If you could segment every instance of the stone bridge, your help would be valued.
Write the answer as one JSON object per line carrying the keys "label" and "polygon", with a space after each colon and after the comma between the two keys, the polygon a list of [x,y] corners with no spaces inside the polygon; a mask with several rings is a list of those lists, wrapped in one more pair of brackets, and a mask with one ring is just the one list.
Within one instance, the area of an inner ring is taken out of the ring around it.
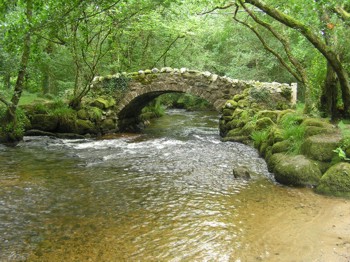
{"label": "stone bridge", "polygon": [[125,130],[139,122],[138,116],[140,115],[142,108],[146,106],[150,101],[163,94],[176,92],[187,93],[197,96],[206,100],[210,103],[220,112],[225,102],[237,94],[241,94],[247,89],[254,88],[258,92],[267,91],[272,94],[290,93],[285,103],[295,103],[296,99],[296,84],[265,83],[254,81],[248,81],[233,79],[226,76],[221,76],[207,72],[202,72],[185,68],[179,69],[166,67],[161,69],[143,70],[131,73],[124,73],[108,76],[96,76],[92,85],[92,90],[96,92],[100,95],[106,95],[114,98],[115,102],[115,120],[119,130]]}

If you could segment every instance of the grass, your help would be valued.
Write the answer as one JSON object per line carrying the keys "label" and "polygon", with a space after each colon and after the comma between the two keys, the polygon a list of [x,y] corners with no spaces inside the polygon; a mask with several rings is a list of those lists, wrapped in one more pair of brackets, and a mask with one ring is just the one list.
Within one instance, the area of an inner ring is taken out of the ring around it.
{"label": "grass", "polygon": [[300,153],[302,144],[304,143],[305,127],[301,125],[300,125],[303,119],[301,115],[297,114],[288,114],[283,117],[283,118],[280,123],[283,130],[283,135],[284,139],[290,141],[291,147],[289,151],[289,153],[294,154],[296,155]]}
{"label": "grass", "polygon": [[269,134],[269,129],[264,129],[266,130],[257,131],[253,131],[251,135],[252,140],[254,141],[254,145],[256,148],[260,147],[261,144],[265,141],[267,141]]}

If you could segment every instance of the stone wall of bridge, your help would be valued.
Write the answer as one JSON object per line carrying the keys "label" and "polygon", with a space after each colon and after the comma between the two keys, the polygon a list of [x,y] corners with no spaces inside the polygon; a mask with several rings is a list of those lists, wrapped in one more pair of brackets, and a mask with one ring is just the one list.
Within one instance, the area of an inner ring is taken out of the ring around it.
{"label": "stone wall of bridge", "polygon": [[108,97],[108,99],[114,99],[115,103],[114,108],[108,108],[114,112],[111,114],[116,122],[116,129],[126,130],[137,125],[139,116],[143,107],[159,95],[176,92],[187,93],[203,98],[209,102],[220,112],[227,101],[236,95],[243,94],[244,91],[251,90],[252,94],[258,97],[263,96],[267,93],[277,101],[276,106],[279,107],[290,108],[296,101],[296,84],[269,83],[234,79],[226,76],[220,76],[216,74],[183,68],[179,69],[166,67],[161,69],[141,70],[137,72],[95,77],[93,84],[92,89],[96,96]]}

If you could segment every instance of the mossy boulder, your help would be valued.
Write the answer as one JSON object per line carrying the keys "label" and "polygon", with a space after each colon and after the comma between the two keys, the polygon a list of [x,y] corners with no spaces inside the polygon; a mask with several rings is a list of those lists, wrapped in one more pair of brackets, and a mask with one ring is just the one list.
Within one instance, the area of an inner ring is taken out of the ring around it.
{"label": "mossy boulder", "polygon": [[96,127],[91,121],[87,120],[77,119],[76,124],[76,129],[77,133],[82,135],[85,134],[95,134],[97,133],[97,129]]}
{"label": "mossy boulder", "polygon": [[280,113],[280,111],[274,110],[261,110],[263,111],[259,111],[256,116],[257,116],[258,119],[261,119],[266,117],[271,119],[272,121],[276,123],[279,115]]}
{"label": "mossy boulder", "polygon": [[334,126],[324,120],[317,118],[307,118],[303,120],[302,125],[309,126],[319,127],[324,128],[330,128],[330,129],[334,128]]}
{"label": "mossy boulder", "polygon": [[307,158],[303,155],[299,155],[295,156],[285,155],[278,160],[275,164],[273,171],[275,176],[276,181],[280,183],[285,185],[298,186],[314,186],[318,184],[320,179],[322,175],[320,170],[315,162]]}
{"label": "mossy boulder", "polygon": [[223,109],[222,113],[224,117],[225,116],[232,116],[234,111],[234,109],[229,109],[225,108],[227,109]]}
{"label": "mossy boulder", "polygon": [[237,94],[233,97],[233,101],[237,102],[245,98],[246,96],[246,94]]}
{"label": "mossy boulder", "polygon": [[34,114],[36,115],[32,115],[30,122],[31,122],[31,129],[39,129],[39,130],[51,132],[56,130],[58,126],[58,117],[54,115],[42,114]]}
{"label": "mossy boulder", "polygon": [[77,127],[76,122],[77,120],[75,116],[72,116],[68,117],[68,116],[64,118],[59,118],[58,126],[57,131],[61,133],[76,133],[77,131]]}
{"label": "mossy boulder", "polygon": [[247,108],[249,105],[249,101],[245,99],[241,100],[239,100],[238,103],[238,107],[241,108]]}
{"label": "mossy boulder", "polygon": [[256,128],[256,126],[254,122],[248,122],[248,124],[247,122],[241,130],[241,134],[245,135],[250,136],[252,133]]}
{"label": "mossy boulder", "polygon": [[256,130],[262,130],[272,126],[276,124],[268,117],[264,117],[259,119],[256,122]]}
{"label": "mossy boulder", "polygon": [[88,120],[89,118],[89,117],[88,113],[86,109],[80,109],[77,113],[77,117],[80,119],[84,120]]}
{"label": "mossy boulder", "polygon": [[96,107],[102,109],[106,109],[110,108],[116,104],[116,101],[112,98],[98,97],[98,98],[94,100],[91,104],[91,106]]}
{"label": "mossy boulder", "polygon": [[232,100],[228,100],[225,104],[225,108],[229,109],[233,109],[237,108],[238,104],[236,101]]}
{"label": "mossy boulder", "polygon": [[283,130],[277,127],[272,127],[269,133],[268,138],[268,144],[273,145],[275,143],[279,142],[284,141],[284,139]]}
{"label": "mossy boulder", "polygon": [[319,184],[315,190],[320,193],[329,195],[346,197],[350,197],[350,164],[343,162],[335,165],[328,169],[326,173],[321,177]]}
{"label": "mossy boulder", "polygon": [[268,166],[268,170],[271,172],[273,172],[275,168],[275,167],[279,162],[283,161],[286,156],[285,154],[281,153],[275,153],[277,154],[272,154],[267,162]]}
{"label": "mossy boulder", "polygon": [[291,142],[288,140],[284,140],[279,142],[278,142],[274,144],[273,144],[272,148],[272,152],[273,154],[277,153],[281,153],[286,152],[291,148]]}
{"label": "mossy boulder", "polygon": [[101,128],[104,132],[113,131],[116,129],[116,125],[114,121],[112,120],[114,119],[105,119],[101,124]]}
{"label": "mossy boulder", "polygon": [[302,153],[308,157],[317,161],[330,162],[334,156],[334,154],[333,150],[340,146],[342,137],[340,134],[334,133],[336,134],[324,134],[312,136],[306,139],[302,145],[301,150]]}
{"label": "mossy boulder", "polygon": [[335,132],[334,128],[330,129],[331,128],[327,128],[315,126],[306,126],[305,129],[304,137],[307,138],[311,136],[322,134],[331,134]]}

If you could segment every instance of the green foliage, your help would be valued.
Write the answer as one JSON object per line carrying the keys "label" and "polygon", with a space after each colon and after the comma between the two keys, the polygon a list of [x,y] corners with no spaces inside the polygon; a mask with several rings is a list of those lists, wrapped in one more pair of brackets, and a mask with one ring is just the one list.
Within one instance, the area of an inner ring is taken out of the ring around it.
{"label": "green foliage", "polygon": [[338,149],[333,150],[333,152],[337,153],[339,158],[342,160],[346,161],[350,161],[350,158],[347,157],[346,154],[341,147],[336,148]]}
{"label": "green foliage", "polygon": [[284,139],[289,141],[291,146],[289,150],[289,153],[294,154],[296,155],[300,153],[302,145],[304,141],[305,127],[306,126],[300,125],[303,119],[301,115],[290,113],[289,113],[284,116],[280,122],[280,124],[283,130],[283,137]]}
{"label": "green foliage", "polygon": [[148,117],[146,118],[154,118],[163,116],[165,113],[165,107],[161,104],[161,100],[159,99],[155,99],[148,105],[144,108],[142,110],[141,117],[142,119],[142,115],[147,115]]}
{"label": "green foliage", "polygon": [[264,129],[266,130],[257,131],[253,131],[251,135],[251,137],[254,142],[254,146],[257,148],[259,148],[264,141],[265,143],[268,139],[269,133],[269,129]]}
{"label": "green foliage", "polygon": [[24,135],[25,129],[29,122],[28,118],[27,118],[25,113],[22,109],[18,108],[16,111],[15,121],[7,121],[6,117],[7,109],[4,107],[0,107],[0,141],[7,142],[16,142],[21,140]]}
{"label": "green foliage", "polygon": [[341,120],[338,124],[338,128],[339,128],[342,134],[343,139],[342,145],[345,149],[346,148],[350,147],[350,125],[348,124],[346,124],[342,121]]}

